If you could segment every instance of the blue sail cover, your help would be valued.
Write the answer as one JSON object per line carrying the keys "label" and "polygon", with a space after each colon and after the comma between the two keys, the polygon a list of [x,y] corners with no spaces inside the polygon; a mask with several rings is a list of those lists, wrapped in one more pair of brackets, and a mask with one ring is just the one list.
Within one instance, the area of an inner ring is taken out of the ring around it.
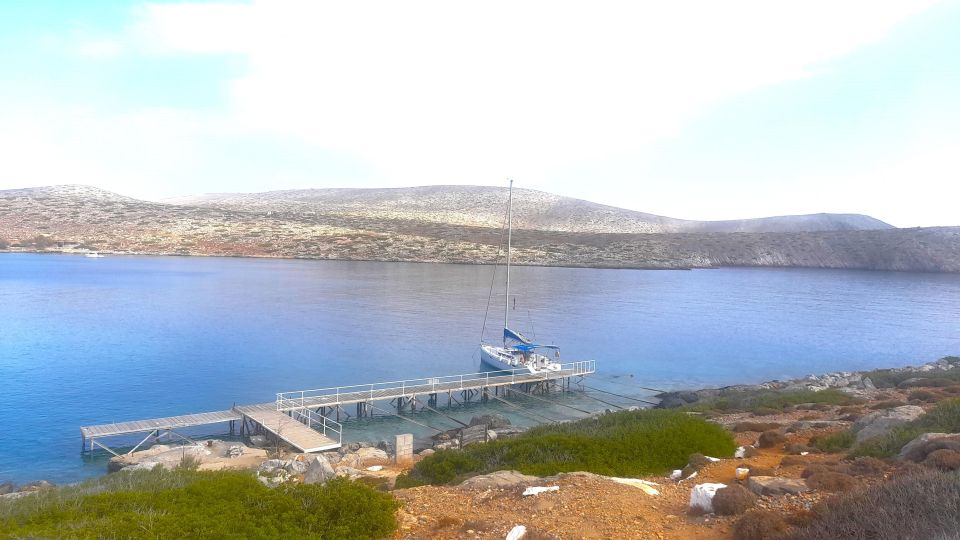
{"label": "blue sail cover", "polygon": [[531,341],[518,332],[513,331],[508,328],[504,328],[504,332],[503,334],[505,339],[511,339],[518,342],[522,344],[531,344]]}
{"label": "blue sail cover", "polygon": [[530,352],[538,348],[559,349],[559,347],[551,345],[543,345],[534,343],[518,332],[513,331],[507,328],[504,328],[504,338],[518,342],[513,347],[513,349],[525,352]]}

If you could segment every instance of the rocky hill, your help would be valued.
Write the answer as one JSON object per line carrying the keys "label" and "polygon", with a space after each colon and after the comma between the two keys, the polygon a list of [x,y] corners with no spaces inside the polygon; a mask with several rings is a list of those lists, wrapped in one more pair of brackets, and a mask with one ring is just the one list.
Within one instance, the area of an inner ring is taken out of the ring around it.
{"label": "rocky hill", "polygon": [[[85,186],[56,186],[0,191],[0,249],[6,244],[13,250],[94,250],[117,253],[247,256],[433,262],[488,263],[495,261],[502,240],[503,188],[438,187],[397,190],[314,190],[251,195],[221,195],[164,203],[142,201]],[[517,190],[515,260],[520,264],[638,268],[707,268],[721,266],[766,266],[960,272],[960,228],[895,229],[865,216],[824,215],[734,222],[690,222],[624,210],[533,191]]]}
{"label": "rocky hill", "polygon": [[[324,189],[294,190],[247,194],[211,194],[172,199],[166,202],[177,204],[248,211],[293,213],[308,216],[324,214],[352,215],[371,218],[413,220],[456,225],[500,228],[504,222],[508,190],[499,187],[446,185],[387,189]],[[843,214],[822,214],[725,221],[695,221],[678,219],[624,209],[534,190],[514,189],[514,228],[549,231],[599,233],[735,232],[802,232],[807,231],[891,229],[891,225],[868,216]]]}

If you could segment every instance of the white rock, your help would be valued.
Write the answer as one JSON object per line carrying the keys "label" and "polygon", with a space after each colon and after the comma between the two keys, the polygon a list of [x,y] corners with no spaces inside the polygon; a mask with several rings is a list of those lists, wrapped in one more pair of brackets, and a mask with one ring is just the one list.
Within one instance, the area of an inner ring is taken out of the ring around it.
{"label": "white rock", "polygon": [[652,486],[658,486],[658,484],[640,479],[609,477],[611,481],[621,484],[635,487],[652,496],[659,496],[659,491]]}
{"label": "white rock", "polygon": [[741,446],[736,449],[734,456],[734,458],[740,459],[745,458],[745,451],[746,453],[745,447]]}
{"label": "white rock", "polygon": [[713,513],[712,499],[718,490],[727,487],[725,484],[715,483],[696,484],[691,491],[689,506],[692,509],[699,509],[708,513]]}
{"label": "white rock", "polygon": [[513,527],[506,537],[506,540],[519,540],[525,536],[527,531],[526,527],[522,525],[518,525]]}
{"label": "white rock", "polygon": [[669,477],[670,480],[679,481],[682,477],[682,470],[678,469],[677,470],[673,470],[670,476]]}
{"label": "white rock", "polygon": [[542,493],[548,492],[559,491],[559,486],[549,486],[545,487],[530,487],[526,488],[522,495],[525,496],[536,496]]}
{"label": "white rock", "polygon": [[374,465],[376,466],[371,466],[366,468],[366,470],[374,472],[378,472],[382,470],[383,470],[383,466],[379,465]]}

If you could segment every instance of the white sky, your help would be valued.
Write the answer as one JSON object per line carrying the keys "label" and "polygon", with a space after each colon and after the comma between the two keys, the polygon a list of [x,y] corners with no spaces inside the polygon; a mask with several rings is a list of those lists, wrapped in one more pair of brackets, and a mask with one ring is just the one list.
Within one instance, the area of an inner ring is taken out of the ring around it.
{"label": "white sky", "polygon": [[[748,151],[706,159],[713,145],[689,139],[729,104],[763,92],[798,89],[793,99],[803,102],[803,83],[857,69],[857,53],[893,40],[909,54],[910,34],[896,42],[896,30],[909,22],[935,24],[930,1],[561,2],[342,2],[255,0],[249,3],[135,4],[118,23],[78,19],[69,33],[40,33],[26,44],[68,58],[72,68],[102,93],[43,88],[42,68],[31,68],[0,79],[0,147],[8,150],[0,166],[0,188],[61,183],[91,184],[134,196],[156,199],[201,192],[250,191],[311,187],[375,187],[457,183],[501,185],[509,175],[520,185],[639,210],[692,219],[717,219],[825,211],[866,213],[898,225],[960,225],[954,216],[960,133],[957,100],[940,94],[943,107],[930,112],[928,91],[911,90],[896,98],[898,121],[854,133],[834,154],[820,147],[836,126],[798,127],[799,147],[778,146],[777,157]],[[748,122],[726,121],[716,140],[765,140],[767,112]],[[837,122],[872,98],[882,78],[835,102]],[[146,88],[131,72],[130,64],[172,72]],[[230,69],[179,69],[199,59]],[[829,159],[812,161],[803,156],[807,143]],[[903,75],[893,68],[886,74],[892,86]],[[743,172],[743,161],[755,161],[757,170]],[[909,76],[938,81],[931,71]],[[788,101],[780,109],[804,115]],[[178,100],[142,97],[152,92]],[[902,118],[914,120],[904,133]]]}

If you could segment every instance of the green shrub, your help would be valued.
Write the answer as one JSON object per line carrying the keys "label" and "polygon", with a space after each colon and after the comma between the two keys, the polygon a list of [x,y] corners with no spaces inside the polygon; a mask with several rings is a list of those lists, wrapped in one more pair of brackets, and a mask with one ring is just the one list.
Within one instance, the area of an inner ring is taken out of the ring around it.
{"label": "green shrub", "polygon": [[768,390],[750,390],[732,391],[721,397],[705,400],[681,409],[690,412],[723,411],[745,411],[760,415],[776,414],[796,405],[805,404],[815,408],[817,404],[834,405],[849,405],[862,402],[860,400],[836,389],[828,389],[817,392],[810,390],[790,390],[786,391]]}
{"label": "green shrub", "polygon": [[583,471],[616,476],[635,476],[663,472],[685,466],[691,453],[700,453],[717,457],[731,456],[736,447],[730,434],[720,426],[676,410],[643,410],[618,412],[569,423],[536,427],[518,437],[469,447],[463,450],[438,452],[418,462],[408,475],[398,478],[398,487],[410,487],[415,485],[452,483],[474,474],[482,474],[500,470],[518,470],[526,474],[545,476],[562,472]]}
{"label": "green shrub", "polygon": [[927,471],[902,476],[869,489],[855,491],[828,499],[814,508],[815,514],[810,523],[787,537],[791,540],[817,540],[827,538],[902,538],[918,539],[953,538],[960,525],[960,475]]}
{"label": "green shrub", "polygon": [[894,428],[887,433],[867,440],[858,445],[852,452],[850,456],[867,456],[879,458],[891,457],[895,455],[909,442],[923,433],[934,432],[955,433],[960,432],[960,398],[941,401],[919,418],[911,422]]}
{"label": "green shrub", "polygon": [[842,431],[821,437],[817,437],[811,440],[811,444],[816,448],[822,452],[829,453],[835,453],[845,451],[851,447],[855,441],[855,434],[850,431]]}
{"label": "green shrub", "polygon": [[953,366],[950,370],[916,371],[912,370],[897,372],[887,369],[876,370],[864,373],[864,377],[869,377],[877,388],[895,388],[903,382],[909,379],[919,378],[922,379],[946,379],[956,382],[960,381],[960,363],[955,360],[959,357],[945,357]]}
{"label": "green shrub", "polygon": [[0,530],[11,537],[129,538],[383,538],[391,536],[396,527],[395,512],[398,504],[391,496],[344,479],[335,479],[324,486],[299,484],[272,489],[265,487],[249,473],[230,472],[158,471],[120,472],[99,480],[0,503]]}
{"label": "green shrub", "polygon": [[850,454],[851,457],[858,457],[865,456],[877,458],[885,458],[897,455],[902,448],[909,442],[918,436],[925,432],[923,429],[907,424],[906,425],[898,426],[885,434],[869,439],[856,446]]}

